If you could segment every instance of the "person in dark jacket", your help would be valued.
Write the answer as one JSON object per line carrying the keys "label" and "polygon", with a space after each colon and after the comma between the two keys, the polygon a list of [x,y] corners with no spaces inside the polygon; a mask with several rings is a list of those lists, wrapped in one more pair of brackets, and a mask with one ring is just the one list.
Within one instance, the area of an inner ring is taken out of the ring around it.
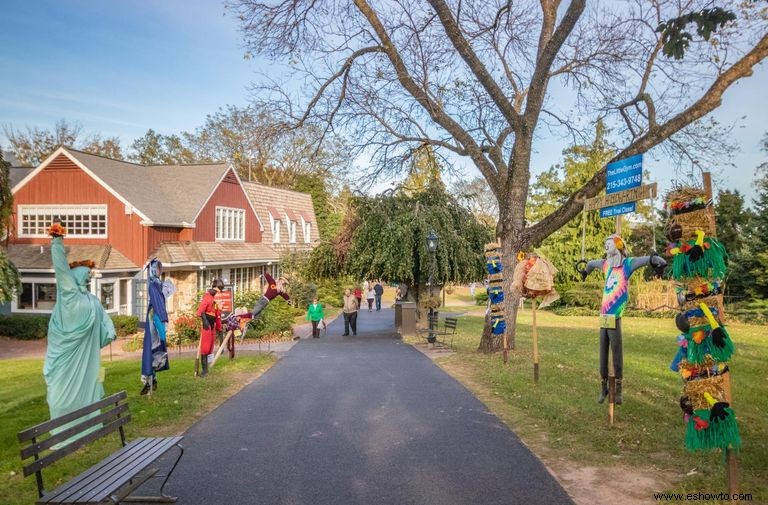
{"label": "person in dark jacket", "polygon": [[384,290],[383,286],[381,285],[380,281],[377,280],[374,286],[375,299],[376,311],[381,311],[381,303]]}

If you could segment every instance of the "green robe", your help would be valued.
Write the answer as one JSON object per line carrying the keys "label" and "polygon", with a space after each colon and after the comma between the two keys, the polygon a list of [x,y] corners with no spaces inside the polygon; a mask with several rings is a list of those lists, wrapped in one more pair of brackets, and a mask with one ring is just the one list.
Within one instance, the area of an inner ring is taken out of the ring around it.
{"label": "green robe", "polygon": [[52,240],[51,253],[57,284],[56,301],[49,324],[47,350],[44,367],[44,374],[47,386],[47,397],[51,418],[58,417],[100,400],[104,395],[104,389],[100,377],[100,349],[115,339],[115,329],[111,318],[107,315],[98,298],[86,289],[91,271],[86,267],[69,268],[62,238],[57,237]]}

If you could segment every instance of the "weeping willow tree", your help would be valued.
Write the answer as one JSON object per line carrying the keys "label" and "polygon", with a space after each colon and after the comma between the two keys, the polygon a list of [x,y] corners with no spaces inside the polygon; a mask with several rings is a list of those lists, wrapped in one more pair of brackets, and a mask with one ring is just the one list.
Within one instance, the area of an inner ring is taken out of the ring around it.
{"label": "weeping willow tree", "polygon": [[[0,236],[5,238],[12,213],[12,203],[13,199],[10,184],[9,164],[5,163],[2,157],[2,152],[0,149]],[[14,295],[21,287],[19,273],[15,266],[8,259],[4,249],[0,246],[0,303],[6,303],[11,301]]]}
{"label": "weeping willow tree", "polygon": [[[390,192],[375,197],[363,196],[353,197],[341,231],[333,240],[315,250],[311,261],[320,277],[347,274],[359,278],[377,278],[409,285],[409,291],[421,308],[437,304],[437,300],[424,300],[431,267],[435,286],[451,282],[467,282],[482,276],[484,266],[483,245],[492,239],[490,230],[478,222],[471,213],[446,192],[442,184],[428,184],[423,190]],[[439,247],[432,258],[427,248],[426,236],[433,230],[439,238]]]}

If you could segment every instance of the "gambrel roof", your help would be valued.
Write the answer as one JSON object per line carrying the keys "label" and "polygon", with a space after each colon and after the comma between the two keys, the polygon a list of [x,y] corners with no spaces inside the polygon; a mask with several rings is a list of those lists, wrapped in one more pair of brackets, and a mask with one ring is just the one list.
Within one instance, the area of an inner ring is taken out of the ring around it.
{"label": "gambrel roof", "polygon": [[[259,219],[264,224],[263,241],[274,246],[282,245],[299,246],[306,246],[316,243],[320,238],[312,198],[310,194],[272,187],[245,181],[240,181]],[[303,240],[297,240],[296,244],[289,244],[285,238],[287,234],[285,222],[286,217],[300,224],[301,220],[311,223],[310,238],[310,244],[306,244]],[[273,237],[272,230],[269,225],[271,216],[280,221],[281,244],[273,244]]]}
{"label": "gambrel roof", "polygon": [[128,162],[115,160],[79,151],[69,148],[61,147],[13,188],[14,193],[42,170],[54,159],[61,154],[66,156],[124,203],[131,206],[145,221],[147,225],[162,226],[191,227],[200,211],[208,200],[215,189],[231,169],[226,163],[179,165],[146,166]]}

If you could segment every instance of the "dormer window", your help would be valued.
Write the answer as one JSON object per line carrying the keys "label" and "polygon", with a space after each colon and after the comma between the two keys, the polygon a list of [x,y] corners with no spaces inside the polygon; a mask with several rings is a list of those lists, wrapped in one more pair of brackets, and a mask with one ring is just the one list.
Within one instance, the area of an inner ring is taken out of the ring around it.
{"label": "dormer window", "polygon": [[302,223],[302,227],[304,242],[308,244],[311,243],[311,216],[309,213],[302,211],[301,214]]}
{"label": "dormer window", "polygon": [[236,208],[220,207],[216,206],[216,240],[245,241],[245,210]]}
{"label": "dormer window", "polygon": [[294,212],[289,209],[285,209],[286,219],[286,224],[288,232],[289,243],[296,243],[297,223],[298,218]]}
{"label": "dormer window", "polygon": [[280,213],[277,209],[273,207],[269,207],[268,210],[270,222],[270,226],[272,234],[273,239],[273,243],[280,243]]}

